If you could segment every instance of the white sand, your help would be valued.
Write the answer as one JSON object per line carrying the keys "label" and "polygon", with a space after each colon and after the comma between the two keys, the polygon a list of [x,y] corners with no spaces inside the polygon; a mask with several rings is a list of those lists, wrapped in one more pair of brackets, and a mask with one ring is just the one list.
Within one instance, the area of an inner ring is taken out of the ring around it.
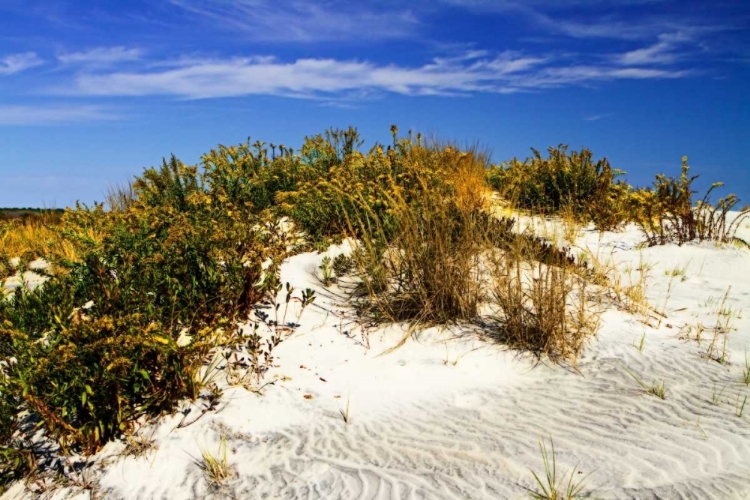
{"label": "white sand", "polygon": [[[652,266],[647,291],[649,303],[668,317],[647,325],[639,317],[611,307],[603,314],[601,330],[586,346],[576,371],[540,363],[482,339],[473,328],[430,329],[392,354],[378,356],[401,339],[405,328],[395,326],[371,330],[369,350],[361,344],[360,330],[341,316],[352,316],[336,286],[326,289],[315,276],[323,255],[303,254],[290,259],[282,268],[282,279],[299,288],[314,287],[319,295],[314,305],[303,314],[300,328],[274,351],[277,367],[270,371],[265,380],[279,379],[260,396],[241,388],[226,388],[218,410],[209,412],[190,426],[177,429],[181,414],[160,419],[141,430],[157,447],[140,457],[122,457],[123,443],[110,443],[94,460],[87,477],[98,482],[96,498],[150,499],[215,498],[357,499],[442,498],[450,499],[525,498],[535,485],[530,470],[543,474],[537,438],[553,438],[560,476],[578,464],[577,479],[587,474],[585,490],[600,498],[714,498],[719,499],[750,498],[750,404],[741,418],[736,407],[750,391],[741,381],[746,351],[750,351],[750,250],[729,245],[719,248],[712,244],[669,245],[638,250],[639,234],[634,228],[622,233],[585,232],[576,243],[614,261],[624,273],[642,260]],[[729,365],[705,358],[709,343],[686,339],[686,325],[714,326],[724,293],[731,287],[724,309],[732,309],[727,348]],[[232,475],[219,490],[211,490],[196,462],[203,448],[217,454],[221,435],[225,435]],[[664,380],[666,401],[646,393],[625,370],[625,366],[648,383]],[[89,492],[67,487],[44,494],[54,498],[89,497]],[[17,484],[2,499],[36,497]],[[686,266],[684,277],[665,276],[665,271]],[[346,425],[340,413],[349,400],[350,422]],[[750,240],[749,220],[737,235]],[[200,412],[201,402],[196,402],[188,419]],[[643,352],[635,347],[645,333]]]}
{"label": "white sand", "polygon": [[[48,268],[48,263],[41,259],[37,259],[29,263],[27,270],[22,273],[18,272],[3,282],[2,293],[7,294],[12,292],[17,288],[23,286],[30,288],[34,288],[43,282],[47,278],[34,271],[42,271]],[[19,259],[11,259],[11,265],[18,267]]]}

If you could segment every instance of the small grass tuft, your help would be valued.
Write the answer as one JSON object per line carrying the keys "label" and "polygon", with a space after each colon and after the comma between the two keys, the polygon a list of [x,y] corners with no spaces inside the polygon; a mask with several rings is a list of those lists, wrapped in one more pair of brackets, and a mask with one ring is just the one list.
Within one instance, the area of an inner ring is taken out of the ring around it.
{"label": "small grass tuft", "polygon": [[350,415],[350,398],[351,397],[347,396],[347,401],[346,406],[344,409],[340,409],[339,412],[341,417],[345,424],[349,424],[351,420]]}
{"label": "small grass tuft", "polygon": [[663,380],[660,382],[654,381],[654,383],[650,385],[645,384],[637,375],[627,368],[628,367],[623,366],[624,370],[643,388],[646,393],[653,395],[663,400],[667,399],[666,398],[666,393],[665,384]]}
{"label": "small grass tuft", "polygon": [[639,342],[637,346],[635,343],[636,342],[633,342],[633,346],[637,348],[639,352],[643,352],[645,345],[645,332],[644,332],[641,337]]}
{"label": "small grass tuft", "polygon": [[222,485],[230,476],[231,470],[228,462],[226,437],[222,436],[220,442],[218,453],[215,455],[206,449],[201,449],[201,459],[196,461],[196,464],[203,473],[206,481],[211,489],[219,489]]}
{"label": "small grass tuft", "polygon": [[539,444],[544,470],[544,481],[533,470],[532,473],[538,487],[537,491],[529,490],[532,497],[537,500],[572,500],[586,496],[583,492],[585,487],[584,483],[589,474],[577,481],[573,481],[576,473],[577,466],[572,469],[567,479],[567,485],[564,485],[565,476],[558,479],[557,474],[556,461],[556,457],[553,440],[550,436],[550,440],[551,456],[547,449],[546,444],[542,438],[539,438]]}
{"label": "small grass tuft", "polygon": [[319,267],[321,274],[321,279],[325,287],[327,287],[333,284],[337,281],[336,276],[333,265],[332,260],[329,256],[324,256]]}
{"label": "small grass tuft", "polygon": [[148,437],[138,434],[130,435],[125,437],[126,446],[122,455],[137,458],[146,454],[150,451],[155,450],[156,446],[153,437]]}
{"label": "small grass tuft", "polygon": [[742,418],[748,397],[744,396],[741,403],[740,400],[741,395],[739,392],[738,394],[735,406],[735,414],[740,418]]}
{"label": "small grass tuft", "polygon": [[719,405],[721,401],[721,397],[727,387],[725,385],[721,390],[717,392],[715,385],[713,390],[711,403],[714,407]]}

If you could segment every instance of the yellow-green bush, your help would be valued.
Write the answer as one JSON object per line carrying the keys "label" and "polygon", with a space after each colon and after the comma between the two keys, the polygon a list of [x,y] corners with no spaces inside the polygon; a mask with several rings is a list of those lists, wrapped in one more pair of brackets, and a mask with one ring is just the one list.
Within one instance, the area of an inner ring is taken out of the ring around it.
{"label": "yellow-green bush", "polygon": [[695,240],[702,241],[706,240],[724,242],[737,239],[735,233],[740,224],[750,213],[748,209],[740,210],[740,215],[728,223],[726,219],[728,212],[734,209],[740,201],[736,195],[731,194],[712,205],[709,198],[714,189],[721,187],[723,183],[717,182],[712,185],[701,200],[694,204],[692,196],[696,193],[692,188],[692,184],[698,176],[689,176],[688,158],[683,156],[680,179],[668,178],[663,174],[657,174],[653,188],[638,189],[628,198],[630,218],[639,226],[650,246],[672,242],[679,244]]}
{"label": "yellow-green bush", "polygon": [[626,220],[626,212],[622,201],[629,191],[629,185],[614,180],[625,172],[612,168],[605,157],[595,162],[591,151],[587,149],[568,153],[566,145],[548,148],[548,158],[543,158],[539,151],[532,149],[533,156],[521,162],[515,158],[507,163],[491,168],[488,173],[488,180],[493,187],[518,207],[547,215],[553,215],[566,209],[582,222],[593,221],[599,229],[605,230],[614,229]]}

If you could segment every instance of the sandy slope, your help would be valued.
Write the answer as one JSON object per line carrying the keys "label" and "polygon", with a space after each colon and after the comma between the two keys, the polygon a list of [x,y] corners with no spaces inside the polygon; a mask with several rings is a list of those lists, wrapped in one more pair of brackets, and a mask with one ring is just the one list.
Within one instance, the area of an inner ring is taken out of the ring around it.
{"label": "sandy slope", "polygon": [[[642,261],[651,265],[647,291],[649,302],[668,317],[648,320],[610,307],[603,313],[601,331],[589,342],[576,371],[540,363],[486,341],[476,327],[428,330],[392,354],[377,356],[402,338],[404,327],[372,329],[367,350],[337,287],[323,288],[315,276],[322,255],[305,254],[294,257],[282,268],[282,279],[299,288],[314,287],[320,296],[302,317],[300,328],[276,349],[277,366],[266,377],[278,381],[259,396],[240,388],[226,388],[221,405],[187,427],[177,428],[183,414],[164,418],[142,430],[143,435],[153,437],[156,448],[137,458],[123,456],[124,443],[110,443],[96,458],[87,475],[98,480],[98,497],[137,499],[220,498],[392,499],[403,498],[525,498],[534,484],[530,469],[542,473],[538,437],[554,439],[560,473],[577,466],[595,498],[750,498],[750,407],[738,418],[736,406],[750,391],[741,381],[745,353],[750,347],[750,250],[712,244],[635,248],[641,237],[633,229],[620,234],[585,232],[577,240],[578,251],[588,248],[626,273]],[[730,318],[726,365],[705,358],[708,342],[691,341],[686,326],[709,325]],[[225,437],[233,474],[220,489],[210,489],[196,462],[203,448],[218,453],[221,436]],[[623,367],[637,374],[647,383],[664,380],[666,401],[645,393]],[[65,488],[45,494],[58,498],[90,494]],[[18,485],[2,498],[35,497]],[[685,269],[684,278],[665,275],[677,267]],[[349,400],[349,424],[340,416]],[[187,419],[200,412],[200,403],[195,403]],[[643,352],[634,347],[645,333]],[[750,226],[737,235],[750,239]]]}

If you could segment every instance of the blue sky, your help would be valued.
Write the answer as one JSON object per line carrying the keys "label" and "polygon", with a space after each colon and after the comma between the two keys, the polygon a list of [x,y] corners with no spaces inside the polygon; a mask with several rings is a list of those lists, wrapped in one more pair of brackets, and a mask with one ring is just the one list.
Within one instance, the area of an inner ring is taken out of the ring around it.
{"label": "blue sky", "polygon": [[630,183],[648,185],[657,172],[678,175],[681,155],[688,155],[701,187],[718,179],[750,205],[750,3],[740,0],[695,1],[691,0],[411,0],[330,1],[294,0],[0,0],[0,206],[65,206],[75,202],[101,200],[108,185],[125,181],[172,153],[190,164],[217,144],[235,144],[249,138],[298,147],[304,137],[332,127],[357,126],[369,144],[389,141],[389,125],[490,148],[497,162],[564,142],[574,149],[587,147],[628,173]]}

